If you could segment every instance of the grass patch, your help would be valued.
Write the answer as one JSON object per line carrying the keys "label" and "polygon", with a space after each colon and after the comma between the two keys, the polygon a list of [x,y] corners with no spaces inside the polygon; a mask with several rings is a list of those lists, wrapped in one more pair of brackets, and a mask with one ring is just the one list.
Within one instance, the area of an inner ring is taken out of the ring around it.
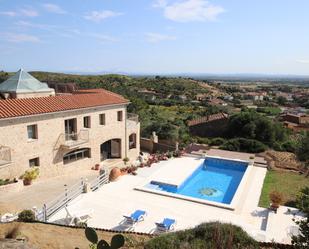
{"label": "grass patch", "polygon": [[265,178],[261,195],[259,202],[259,206],[264,207],[269,207],[270,201],[269,196],[270,192],[274,191],[282,192],[284,205],[293,207],[295,203],[296,196],[301,189],[307,186],[309,187],[309,178],[307,178],[303,175],[297,174],[299,173],[268,170]]}
{"label": "grass patch", "polygon": [[257,111],[268,115],[275,116],[281,113],[281,109],[278,107],[261,107],[257,108]]}

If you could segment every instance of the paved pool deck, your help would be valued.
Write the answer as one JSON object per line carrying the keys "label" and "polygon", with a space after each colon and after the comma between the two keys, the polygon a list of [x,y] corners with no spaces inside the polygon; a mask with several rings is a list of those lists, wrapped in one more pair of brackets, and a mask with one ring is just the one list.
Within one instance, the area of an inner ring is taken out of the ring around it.
{"label": "paved pool deck", "polygon": [[[139,186],[152,176],[156,176],[177,158],[169,161],[164,161],[154,165],[150,168],[142,168],[138,170],[138,176],[126,175],[121,177],[118,181],[107,184],[101,187],[98,191],[84,194],[71,202],[68,208],[71,213],[79,213],[84,210],[93,210],[92,218],[88,222],[88,226],[100,228],[119,230],[129,230],[129,228],[123,225],[123,215],[129,215],[137,209],[145,210],[148,214],[144,221],[136,225],[133,229],[137,232],[155,233],[155,222],[161,222],[165,217],[177,219],[176,230],[180,230],[194,227],[199,224],[204,222],[217,221],[239,225],[254,238],[260,241],[270,241],[274,240],[280,243],[290,243],[290,228],[296,224],[291,220],[294,216],[288,213],[286,207],[281,207],[276,215],[271,214],[271,221],[269,226],[267,221],[269,213],[267,209],[258,207],[258,202],[266,172],[265,168],[252,166],[248,179],[244,184],[238,201],[235,210],[231,210],[160,195],[134,190],[135,187]],[[51,222],[62,223],[66,215],[65,210],[61,210],[48,220]],[[188,163],[189,158],[183,157],[183,164],[179,163],[179,168]],[[175,171],[175,176],[179,173]]]}

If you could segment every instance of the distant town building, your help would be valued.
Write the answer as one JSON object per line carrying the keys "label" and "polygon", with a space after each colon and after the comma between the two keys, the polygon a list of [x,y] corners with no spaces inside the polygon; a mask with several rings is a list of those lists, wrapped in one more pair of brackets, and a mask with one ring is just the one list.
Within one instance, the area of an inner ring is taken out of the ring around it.
{"label": "distant town building", "polygon": [[231,101],[235,98],[234,97],[230,95],[225,95],[223,98],[224,100]]}
{"label": "distant town building", "polygon": [[209,105],[214,106],[227,106],[227,103],[223,100],[217,98],[213,98],[215,99],[212,99],[208,101]]}
{"label": "distant town building", "polygon": [[308,130],[309,130],[309,115],[302,113],[285,113],[280,116],[280,118],[285,126],[286,127],[295,131]]}
{"label": "distant town building", "polygon": [[276,95],[277,99],[279,97],[283,97],[284,98],[288,101],[293,101],[293,95],[289,93],[281,92],[277,92]]}
{"label": "distant town building", "polygon": [[247,94],[246,92],[246,96],[248,99],[252,99],[254,101],[263,101],[265,96],[267,95],[264,93],[252,92],[248,92]]}

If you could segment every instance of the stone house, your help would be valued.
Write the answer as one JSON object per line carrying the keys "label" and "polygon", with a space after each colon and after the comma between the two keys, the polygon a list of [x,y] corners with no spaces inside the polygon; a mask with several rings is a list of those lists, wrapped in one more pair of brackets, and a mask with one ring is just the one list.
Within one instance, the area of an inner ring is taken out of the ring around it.
{"label": "stone house", "polygon": [[12,91],[8,94],[7,87],[12,84],[19,85],[23,82],[22,88],[33,89],[33,77],[21,70],[9,80],[10,84],[0,83],[0,93],[7,98],[0,101],[0,178],[9,178],[18,177],[28,169],[35,166],[40,167],[40,177],[48,177],[74,173],[81,170],[89,169],[98,163],[102,165],[114,160],[120,161],[127,156],[130,160],[135,160],[139,154],[140,126],[137,115],[127,113],[128,100],[117,94],[101,89],[82,90],[66,95],[55,95],[53,91],[44,84],[36,86],[50,90],[50,95],[46,95],[46,91],[29,90],[26,95],[31,97],[20,96]]}

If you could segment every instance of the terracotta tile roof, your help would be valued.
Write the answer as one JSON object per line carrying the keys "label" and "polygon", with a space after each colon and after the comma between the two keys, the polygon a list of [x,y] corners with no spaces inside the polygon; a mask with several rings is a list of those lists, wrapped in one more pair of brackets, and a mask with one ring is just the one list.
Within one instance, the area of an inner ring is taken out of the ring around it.
{"label": "terracotta tile roof", "polygon": [[216,114],[210,115],[199,118],[192,120],[188,121],[188,126],[192,126],[204,123],[207,123],[212,121],[224,119],[228,119],[229,117],[229,115],[225,113],[218,113]]}
{"label": "terracotta tile roof", "polygon": [[130,102],[120,95],[113,93],[103,89],[91,89],[89,90],[83,90],[70,95],[32,98],[14,99],[0,100],[0,119],[32,115],[64,111],[78,109],[100,106],[116,104],[125,104]]}

